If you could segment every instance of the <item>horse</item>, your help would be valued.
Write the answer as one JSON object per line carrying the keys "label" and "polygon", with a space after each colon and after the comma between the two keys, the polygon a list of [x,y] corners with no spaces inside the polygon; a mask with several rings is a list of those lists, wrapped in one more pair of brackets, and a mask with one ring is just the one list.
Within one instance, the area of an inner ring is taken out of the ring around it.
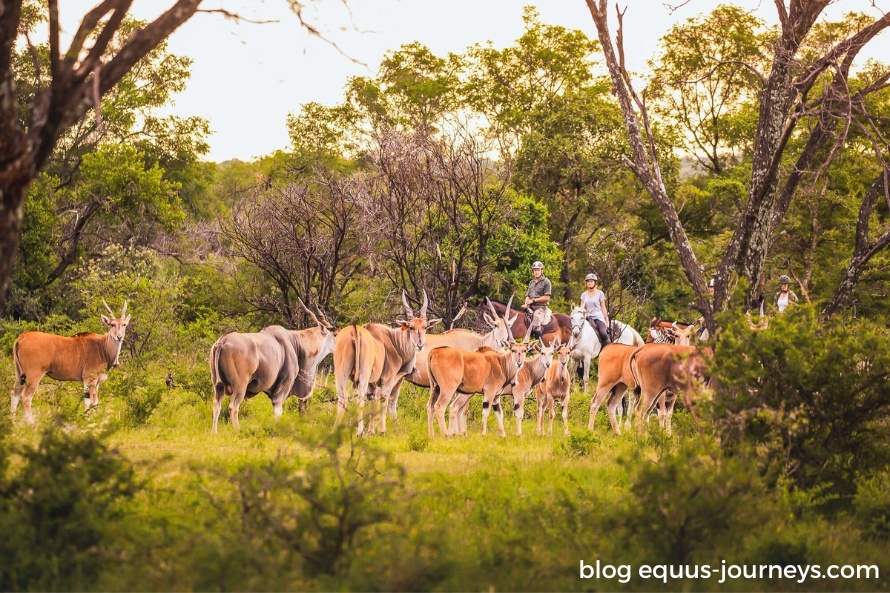
{"label": "horse", "polygon": [[[584,387],[584,393],[588,392],[590,360],[598,357],[603,348],[598,335],[587,319],[586,310],[580,307],[575,307],[569,317],[571,325],[571,336],[573,340],[573,348],[571,356],[574,360],[583,362],[583,372],[582,376]],[[643,346],[645,342],[639,333],[629,325],[612,319],[610,331],[611,335],[616,337],[612,339],[613,343],[635,346]]]}
{"label": "horse", "polygon": [[[553,342],[558,338],[562,344],[567,344],[571,336],[571,321],[569,315],[553,312],[551,322],[541,328],[542,335],[541,340],[546,344]],[[527,336],[532,320],[532,316],[522,310],[513,309],[518,315],[511,329],[513,338],[517,340],[522,340]],[[503,317],[507,308],[506,304],[496,300],[489,301],[496,311],[498,316]]]}

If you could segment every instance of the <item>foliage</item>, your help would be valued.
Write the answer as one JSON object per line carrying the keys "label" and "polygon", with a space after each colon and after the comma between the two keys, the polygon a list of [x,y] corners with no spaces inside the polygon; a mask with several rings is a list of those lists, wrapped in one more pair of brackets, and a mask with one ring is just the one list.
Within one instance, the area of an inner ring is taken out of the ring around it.
{"label": "foliage", "polygon": [[[118,560],[114,542],[116,523],[124,516],[127,502],[140,488],[131,465],[95,435],[66,430],[60,425],[47,427],[37,445],[14,450],[7,441],[0,440],[0,527],[4,534],[0,548],[4,560],[0,567],[0,587],[4,590],[90,590],[95,588],[102,572],[113,569]],[[13,456],[20,456],[20,462],[11,464]]]}
{"label": "foliage", "polygon": [[853,501],[854,515],[864,531],[870,535],[885,540],[890,538],[890,493],[890,473],[885,469],[870,476],[862,476],[857,481],[857,489]]}
{"label": "foliage", "polygon": [[884,454],[886,443],[877,437],[890,412],[890,350],[885,326],[869,321],[837,318],[820,320],[813,307],[801,305],[769,319],[769,328],[758,331],[750,329],[743,318],[729,323],[718,344],[720,362],[714,370],[719,387],[712,407],[724,450],[752,449],[763,473],[773,482],[782,478],[790,478],[795,486],[808,488],[821,484],[830,485],[837,493],[852,493],[855,473],[875,467]]}
{"label": "foliage", "polygon": [[752,132],[756,124],[756,115],[749,106],[755,101],[760,81],[756,71],[765,71],[765,47],[769,36],[764,30],[764,23],[740,7],[721,5],[709,14],[694,18],[673,26],[661,40],[662,50],[654,63],[648,92],[654,101],[653,111],[679,128],[678,145],[686,152],[695,156],[698,165],[719,175],[744,152],[751,149]]}
{"label": "foliage", "polygon": [[281,459],[265,467],[247,467],[231,479],[236,487],[243,514],[241,524],[247,537],[257,538],[256,545],[271,554],[281,550],[302,560],[308,577],[343,572],[359,536],[373,526],[391,520],[392,504],[402,487],[403,474],[400,469],[392,464],[388,456],[355,435],[353,430],[346,429],[332,432],[314,445],[321,456],[301,467],[294,467]]}
{"label": "foliage", "polygon": [[740,459],[725,459],[713,456],[708,449],[691,444],[676,453],[663,456],[655,464],[643,459],[635,459],[628,462],[638,466],[633,478],[621,527],[634,548],[648,553],[640,554],[653,562],[680,565],[702,563],[707,558],[715,558],[715,545],[722,544],[732,546],[734,538],[728,534],[742,534],[762,523],[762,515],[770,514],[766,507],[752,502],[763,496],[764,487]]}

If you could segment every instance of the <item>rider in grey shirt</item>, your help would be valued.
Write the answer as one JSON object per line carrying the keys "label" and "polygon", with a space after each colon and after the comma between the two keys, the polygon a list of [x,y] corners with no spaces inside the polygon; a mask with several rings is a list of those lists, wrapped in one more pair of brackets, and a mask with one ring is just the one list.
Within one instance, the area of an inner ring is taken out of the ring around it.
{"label": "rider in grey shirt", "polygon": [[611,343],[608,330],[609,324],[609,320],[605,296],[603,292],[597,288],[598,279],[596,274],[590,273],[585,278],[587,289],[580,297],[581,307],[585,309],[588,320],[597,333],[603,346],[607,344]]}

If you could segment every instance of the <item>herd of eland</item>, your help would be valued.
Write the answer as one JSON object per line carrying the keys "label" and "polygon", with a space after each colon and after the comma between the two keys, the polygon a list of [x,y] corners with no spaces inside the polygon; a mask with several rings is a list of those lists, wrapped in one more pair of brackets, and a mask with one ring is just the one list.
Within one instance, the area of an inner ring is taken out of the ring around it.
{"label": "herd of eland", "polygon": [[[429,390],[427,413],[429,437],[434,437],[437,423],[442,435],[466,434],[467,411],[474,395],[482,395],[482,434],[486,434],[489,412],[495,412],[500,436],[505,436],[501,396],[512,395],[517,434],[521,436],[525,399],[535,391],[538,434],[544,434],[544,418],[549,408],[550,421],[547,433],[551,435],[556,403],[561,404],[564,432],[568,433],[568,406],[574,373],[569,367],[578,366],[586,395],[591,360],[598,359],[598,385],[591,399],[588,428],[593,431],[596,412],[605,403],[613,431],[619,435],[624,396],[628,397],[626,428],[631,426],[631,411],[636,411],[638,427],[657,408],[660,425],[670,435],[672,410],[679,396],[691,410],[691,396],[708,384],[707,369],[713,350],[690,346],[694,325],[653,320],[645,341],[630,325],[612,321],[612,343],[604,346],[580,307],[575,307],[569,315],[555,313],[535,341],[529,338],[537,320],[525,312],[511,309],[512,298],[506,303],[485,299],[481,317],[489,329],[484,335],[467,329],[451,329],[438,334],[426,334],[442,320],[427,318],[429,300],[424,290],[421,307],[415,312],[402,292],[403,317],[392,325],[373,323],[336,328],[322,311],[313,312],[298,298],[301,307],[315,325],[305,330],[290,330],[274,324],[254,333],[227,332],[210,349],[210,372],[214,392],[212,402],[212,432],[217,432],[223,397],[230,396],[229,415],[232,426],[239,429],[239,409],[244,400],[265,392],[270,398],[275,418],[282,416],[285,399],[296,395],[302,414],[314,388],[318,366],[324,358],[333,353],[337,399],[336,426],[341,423],[351,400],[358,404],[358,434],[385,433],[388,413],[396,417],[399,391],[403,380]],[[111,316],[100,316],[108,331],[104,334],[82,333],[69,338],[32,330],[22,333],[14,343],[15,382],[10,409],[14,418],[20,400],[24,407],[26,422],[33,423],[32,400],[42,378],[83,382],[85,409],[98,405],[98,386],[108,378],[107,371],[117,366],[129,319],[126,302],[119,317],[103,302]],[[367,401],[373,406],[370,415],[363,411]]]}

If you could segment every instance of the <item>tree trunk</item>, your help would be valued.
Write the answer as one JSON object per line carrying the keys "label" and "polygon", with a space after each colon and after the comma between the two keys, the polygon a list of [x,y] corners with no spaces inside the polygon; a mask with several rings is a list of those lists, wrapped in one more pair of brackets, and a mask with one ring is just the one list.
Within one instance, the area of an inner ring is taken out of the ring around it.
{"label": "tree trunk", "polygon": [[[673,203],[665,187],[645,104],[636,96],[623,63],[623,48],[621,22],[622,13],[618,12],[619,27],[617,35],[617,48],[621,56],[620,63],[615,51],[608,26],[607,11],[607,0],[587,0],[598,34],[607,67],[623,114],[632,152],[632,159],[625,157],[625,161],[641,182],[660,210],[688,281],[698,296],[695,306],[702,314],[709,332],[714,335],[716,328],[712,306],[704,277]],[[638,107],[645,129],[641,127],[634,104]]]}
{"label": "tree trunk", "polygon": [[854,252],[843,279],[829,304],[822,313],[828,316],[833,315],[843,306],[847,303],[862,272],[870,259],[880,251],[890,245],[890,230],[886,231],[873,243],[869,243],[869,234],[870,218],[875,204],[879,196],[886,196],[889,186],[887,177],[890,173],[886,169],[878,177],[868,190],[859,211]]}

